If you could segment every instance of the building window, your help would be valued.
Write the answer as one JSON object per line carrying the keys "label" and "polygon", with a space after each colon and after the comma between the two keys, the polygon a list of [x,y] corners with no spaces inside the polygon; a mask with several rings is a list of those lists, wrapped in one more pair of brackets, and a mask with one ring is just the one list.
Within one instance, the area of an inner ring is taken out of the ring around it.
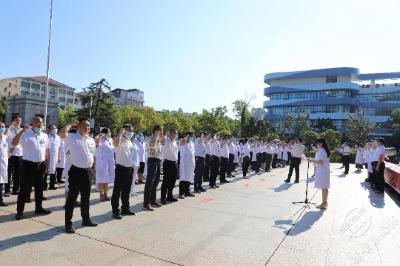
{"label": "building window", "polygon": [[72,96],[74,95],[74,92],[72,91],[67,91],[67,95]]}
{"label": "building window", "polygon": [[30,87],[30,83],[28,82],[22,81],[21,83],[21,87],[29,89]]}
{"label": "building window", "polygon": [[337,83],[337,76],[326,76],[326,83]]}
{"label": "building window", "polygon": [[64,97],[60,97],[59,100],[59,102],[64,103],[65,103],[65,98]]}
{"label": "building window", "polygon": [[67,99],[67,103],[70,104],[74,103],[73,102],[73,99],[69,99],[71,98]]}

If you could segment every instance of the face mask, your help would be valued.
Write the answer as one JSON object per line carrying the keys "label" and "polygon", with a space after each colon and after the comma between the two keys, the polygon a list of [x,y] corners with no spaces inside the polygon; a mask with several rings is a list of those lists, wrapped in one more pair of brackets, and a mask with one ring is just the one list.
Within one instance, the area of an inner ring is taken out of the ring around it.
{"label": "face mask", "polygon": [[126,132],[125,134],[128,139],[129,137],[129,139],[133,137],[133,132]]}
{"label": "face mask", "polygon": [[32,128],[34,132],[38,134],[42,132],[42,130],[44,129],[35,127],[33,128]]}
{"label": "face mask", "polygon": [[0,134],[3,134],[5,132],[5,128],[0,128]]}
{"label": "face mask", "polygon": [[51,132],[52,135],[54,135],[59,131],[56,129],[52,129]]}

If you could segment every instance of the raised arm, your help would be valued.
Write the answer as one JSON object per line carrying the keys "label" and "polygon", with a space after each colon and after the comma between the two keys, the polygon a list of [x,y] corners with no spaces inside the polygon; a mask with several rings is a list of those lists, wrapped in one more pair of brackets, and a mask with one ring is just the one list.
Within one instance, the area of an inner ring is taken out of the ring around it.
{"label": "raised arm", "polygon": [[125,129],[123,128],[121,128],[118,135],[113,139],[114,148],[115,146],[116,148],[119,147],[120,141],[121,136],[125,133]]}
{"label": "raised arm", "polygon": [[14,144],[14,146],[19,144],[21,139],[24,132],[28,131],[31,127],[29,126],[25,126],[24,129],[19,132],[14,138],[11,143],[13,146]]}
{"label": "raised arm", "polygon": [[78,121],[75,121],[73,122],[69,124],[68,124],[61,129],[60,130],[58,133],[61,138],[66,138],[67,133],[71,128],[72,127],[78,125]]}

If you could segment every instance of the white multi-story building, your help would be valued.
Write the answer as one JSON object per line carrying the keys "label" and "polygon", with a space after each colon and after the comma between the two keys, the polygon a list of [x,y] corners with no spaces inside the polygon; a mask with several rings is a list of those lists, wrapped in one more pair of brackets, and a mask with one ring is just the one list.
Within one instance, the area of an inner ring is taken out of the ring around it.
{"label": "white multi-story building", "polygon": [[122,106],[134,106],[143,107],[144,105],[144,92],[137,89],[130,89],[126,90],[119,88],[115,89],[110,92],[111,97],[113,98],[117,105]]}
{"label": "white multi-story building", "polygon": [[295,114],[306,113],[311,121],[319,119],[331,119],[333,124],[339,130],[344,130],[344,124],[348,117],[348,113],[354,113],[357,109],[361,108],[368,119],[378,124],[385,122],[390,118],[391,111],[395,108],[400,108],[400,72],[360,74],[358,68],[343,67],[339,68],[334,68],[287,72],[282,72],[266,74],[263,81],[269,86],[264,89],[264,95],[270,98],[264,102],[264,106],[267,110],[266,119],[272,122],[280,121],[284,115],[288,113]]}

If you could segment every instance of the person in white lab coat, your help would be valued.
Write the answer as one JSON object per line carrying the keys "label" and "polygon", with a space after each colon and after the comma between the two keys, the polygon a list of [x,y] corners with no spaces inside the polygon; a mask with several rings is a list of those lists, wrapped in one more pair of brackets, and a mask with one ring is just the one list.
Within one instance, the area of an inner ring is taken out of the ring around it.
{"label": "person in white lab coat", "polygon": [[180,142],[180,158],[179,171],[180,175],[179,192],[179,196],[182,200],[186,197],[195,197],[190,191],[190,184],[194,182],[195,159],[194,146],[192,141],[193,133],[187,132]]}
{"label": "person in white lab coat", "polygon": [[49,160],[48,164],[47,173],[45,175],[44,186],[44,190],[47,190],[47,174],[49,175],[50,175],[50,180],[49,189],[52,190],[58,189],[55,187],[56,179],[56,167],[60,153],[61,140],[58,134],[57,133],[57,129],[55,125],[49,125],[48,128],[49,153]]}
{"label": "person in white lab coat", "polygon": [[57,184],[62,184],[66,183],[62,180],[63,169],[64,170],[66,162],[66,147],[65,140],[60,138],[61,142],[60,143],[60,151],[58,159],[56,166],[56,180]]}
{"label": "person in white lab coat", "polygon": [[357,170],[355,171],[360,172],[363,167],[364,162],[363,153],[363,148],[361,147],[355,146],[357,147],[355,147],[357,151],[355,159],[356,168]]}
{"label": "person in white lab coat", "polygon": [[136,138],[136,134],[133,135],[132,142],[134,151],[135,151],[132,156],[133,167],[132,176],[132,183],[130,193],[131,196],[136,196],[135,188],[137,183],[138,177],[138,171],[140,167],[139,148],[137,145]]}
{"label": "person in white lab coat", "polygon": [[137,170],[138,179],[137,183],[140,184],[144,184],[144,173],[146,173],[146,169],[145,168],[146,164],[146,160],[147,156],[145,147],[146,147],[145,139],[143,133],[139,132],[138,135],[138,136],[135,142],[136,145],[139,149],[139,153],[138,155],[140,164],[139,167],[138,172]]}
{"label": "person in white lab coat", "polygon": [[109,183],[113,183],[115,176],[115,159],[114,161],[115,151],[109,128],[102,128],[100,134],[95,138],[96,148],[95,162],[96,176],[96,184],[98,188],[100,195],[100,201],[111,201],[107,194],[108,188]]}
{"label": "person in white lab coat", "polygon": [[8,128],[7,133],[8,140],[10,147],[10,155],[8,163],[8,181],[5,185],[5,194],[9,194],[10,190],[10,186],[11,180],[13,185],[12,192],[13,195],[18,195],[20,188],[20,183],[22,171],[22,160],[23,150],[21,144],[15,145],[10,145],[12,141],[19,132],[23,130],[21,127],[21,118],[17,115],[12,118],[12,125]]}
{"label": "person in white lab coat", "polygon": [[0,206],[6,206],[8,205],[4,203],[2,195],[3,191],[3,184],[6,184],[8,180],[8,173],[7,168],[8,170],[9,147],[10,149],[9,141],[7,140],[7,136],[3,133],[5,133],[5,124],[2,122],[0,122]]}
{"label": "person in white lab coat", "polygon": [[314,163],[315,167],[315,179],[314,184],[316,188],[321,189],[322,193],[322,203],[316,207],[325,210],[328,205],[327,198],[328,200],[328,190],[330,186],[330,160],[329,162],[330,151],[325,139],[321,138],[316,140],[316,142],[318,149],[316,152],[314,159],[309,159],[310,162]]}

